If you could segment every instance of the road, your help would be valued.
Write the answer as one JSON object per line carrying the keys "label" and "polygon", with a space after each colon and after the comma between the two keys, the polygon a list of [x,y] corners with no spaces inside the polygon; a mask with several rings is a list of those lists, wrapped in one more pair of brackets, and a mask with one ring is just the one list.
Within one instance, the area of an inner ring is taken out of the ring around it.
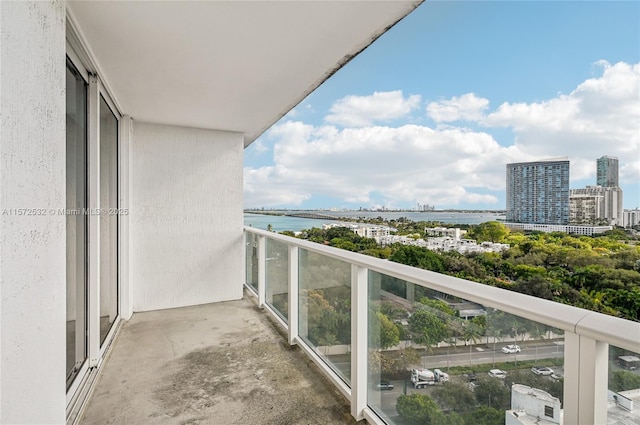
{"label": "road", "polygon": [[[562,342],[552,342],[543,344],[536,343],[535,345],[525,346],[521,346],[522,352],[515,354],[505,354],[501,352],[502,345],[497,344],[495,353],[492,349],[486,349],[485,345],[480,345],[471,346],[471,349],[463,347],[449,348],[449,355],[444,348],[439,349],[437,354],[421,356],[421,367],[433,369],[438,368],[446,370],[447,367],[458,366],[468,366],[473,367],[473,365],[499,363],[509,361],[518,362],[516,361],[532,360],[554,358],[562,358],[564,355],[564,347]],[[328,356],[333,366],[339,369],[346,376],[350,376],[350,357],[347,355],[338,355],[334,356]]]}
{"label": "road", "polygon": [[471,349],[467,348],[462,353],[459,346],[455,351],[451,350],[450,354],[442,353],[431,355],[422,356],[422,366],[428,368],[444,368],[454,366],[471,366],[479,364],[501,363],[507,361],[514,361],[533,360],[549,358],[561,358],[564,354],[564,346],[560,343],[550,343],[548,344],[537,344],[534,346],[521,346],[522,352],[514,354],[506,354],[501,352],[502,345],[496,345],[496,351],[486,349],[481,346],[471,346]]}

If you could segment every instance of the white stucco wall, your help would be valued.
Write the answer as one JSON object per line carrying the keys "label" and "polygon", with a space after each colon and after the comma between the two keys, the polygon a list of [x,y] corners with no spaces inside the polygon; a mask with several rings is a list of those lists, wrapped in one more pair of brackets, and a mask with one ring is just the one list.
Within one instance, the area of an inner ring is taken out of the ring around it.
{"label": "white stucco wall", "polygon": [[242,298],[244,248],[242,199],[243,138],[241,134],[137,122],[133,122],[131,137],[130,250],[130,281],[132,286],[134,311],[146,311]]}
{"label": "white stucco wall", "polygon": [[[61,424],[65,422],[65,267],[65,216],[49,213],[65,206],[65,8],[62,2],[28,2],[0,1],[0,209],[4,210],[0,217],[0,424]],[[37,208],[40,215],[15,215],[9,211],[15,208]]]}

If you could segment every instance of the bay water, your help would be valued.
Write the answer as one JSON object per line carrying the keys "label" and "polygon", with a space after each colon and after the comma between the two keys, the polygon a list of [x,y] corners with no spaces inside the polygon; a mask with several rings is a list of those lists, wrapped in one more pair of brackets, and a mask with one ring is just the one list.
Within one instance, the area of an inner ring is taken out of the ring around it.
{"label": "bay water", "polygon": [[[386,211],[382,212],[372,211],[326,211],[304,211],[311,213],[316,213],[337,218],[344,217],[352,219],[381,217],[388,220],[404,217],[413,221],[431,221],[449,224],[478,224],[489,221],[504,220],[504,214],[497,212],[429,211],[422,212],[414,211]],[[270,224],[273,231],[280,232],[285,230],[298,231],[315,227],[321,228],[323,224],[336,223],[336,221],[325,219],[314,219],[294,217],[282,215],[273,215],[249,213],[244,213],[244,225],[266,230]],[[288,211],[285,213],[295,213],[301,211]]]}

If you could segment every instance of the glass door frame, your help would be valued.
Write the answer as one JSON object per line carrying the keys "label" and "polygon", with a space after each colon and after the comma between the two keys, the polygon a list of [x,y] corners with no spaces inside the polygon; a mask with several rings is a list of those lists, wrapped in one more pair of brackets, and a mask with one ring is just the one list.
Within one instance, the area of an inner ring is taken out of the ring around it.
{"label": "glass door frame", "polygon": [[123,259],[122,250],[126,245],[127,234],[123,232],[122,219],[117,214],[116,235],[116,279],[117,297],[116,304],[117,312],[102,345],[100,335],[100,260],[100,183],[100,100],[103,99],[118,122],[116,133],[117,137],[115,153],[116,159],[116,192],[117,208],[120,209],[122,204],[122,189],[128,182],[128,173],[123,175],[123,164],[125,157],[123,153],[123,116],[108,89],[97,73],[91,71],[91,61],[87,60],[88,54],[68,20],[66,53],[69,60],[76,68],[87,84],[87,108],[86,187],[87,196],[86,247],[86,255],[85,259],[87,268],[86,291],[86,334],[87,356],[83,364],[68,387],[66,395],[68,409],[86,385],[92,370],[100,366],[120,327],[123,309],[122,266]]}

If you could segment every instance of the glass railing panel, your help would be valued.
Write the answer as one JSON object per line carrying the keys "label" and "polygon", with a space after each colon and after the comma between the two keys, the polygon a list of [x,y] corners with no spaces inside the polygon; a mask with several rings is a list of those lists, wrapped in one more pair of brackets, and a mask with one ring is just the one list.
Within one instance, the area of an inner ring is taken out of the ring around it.
{"label": "glass railing panel", "polygon": [[351,264],[313,252],[303,249],[299,249],[299,336],[315,350],[315,352],[350,386],[351,364],[350,346],[351,342]]}
{"label": "glass railing panel", "polygon": [[[369,279],[369,380],[368,405],[389,423],[440,423],[475,424],[480,416],[504,424],[506,410],[516,409],[521,416],[531,403],[526,397],[533,392],[548,400],[548,405],[559,418],[563,390],[564,338],[560,331],[535,322],[375,272],[371,272]],[[391,325],[397,328],[398,340],[396,344],[396,332]]]}
{"label": "glass railing panel", "polygon": [[266,263],[265,268],[266,272],[265,289],[265,302],[270,305],[286,322],[288,318],[289,272],[288,271],[289,264],[288,253],[288,246],[284,243],[270,239],[266,239]]}
{"label": "glass railing panel", "polygon": [[607,401],[607,423],[614,424],[640,424],[640,353],[622,349],[614,346],[609,346],[608,382]]}
{"label": "glass railing panel", "polygon": [[368,283],[368,365],[368,378],[367,399],[369,407],[388,423],[403,423],[395,406],[400,396],[412,394],[410,378],[411,368],[421,364],[420,351],[413,347],[408,330],[409,319],[412,311],[412,302],[408,300],[407,288],[414,289],[413,285],[401,280],[369,270]]}
{"label": "glass railing panel", "polygon": [[245,274],[246,284],[253,288],[257,293],[258,289],[258,236],[249,232],[245,232],[246,260],[245,264],[246,266]]}

